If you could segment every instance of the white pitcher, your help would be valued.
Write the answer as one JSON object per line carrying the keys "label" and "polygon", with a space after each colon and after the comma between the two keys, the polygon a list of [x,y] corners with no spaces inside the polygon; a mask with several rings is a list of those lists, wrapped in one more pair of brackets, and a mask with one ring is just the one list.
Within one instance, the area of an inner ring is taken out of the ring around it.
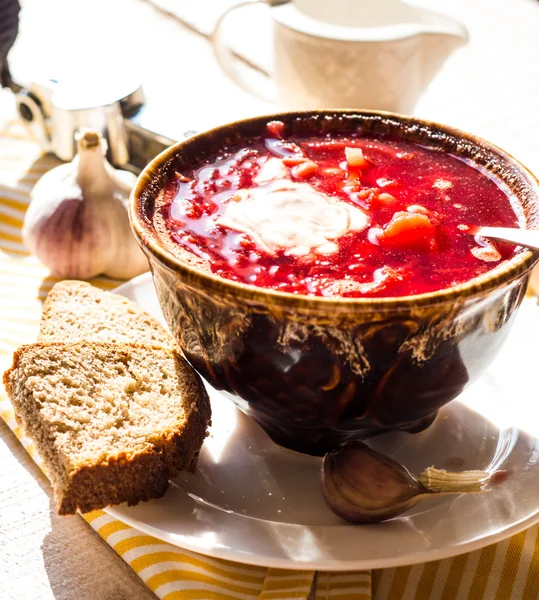
{"label": "white pitcher", "polygon": [[[252,0],[232,7],[222,15],[216,26],[212,37],[217,60],[226,74],[239,85],[258,96],[274,101],[283,108],[291,109],[335,107],[376,109],[407,113],[412,111],[420,95],[451,53],[467,42],[467,34],[463,25],[447,17],[405,3],[399,0]],[[231,11],[247,6],[261,3],[270,6],[273,20],[273,69],[270,90],[248,76],[246,67],[240,65],[224,42],[221,34],[223,22]]]}

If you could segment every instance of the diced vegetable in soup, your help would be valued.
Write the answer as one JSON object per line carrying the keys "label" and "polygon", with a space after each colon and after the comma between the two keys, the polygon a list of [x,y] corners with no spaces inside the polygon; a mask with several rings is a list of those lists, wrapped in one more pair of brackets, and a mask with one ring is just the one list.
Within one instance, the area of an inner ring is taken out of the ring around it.
{"label": "diced vegetable in soup", "polygon": [[208,262],[214,274],[231,280],[290,293],[320,296],[368,297],[394,297],[430,292],[456,285],[484,273],[513,256],[515,246],[476,239],[466,232],[473,225],[518,227],[518,217],[508,195],[488,175],[452,155],[406,141],[382,137],[330,136],[315,138],[286,137],[283,123],[268,123],[267,136],[255,139],[245,147],[226,147],[194,172],[185,172],[169,183],[159,214],[173,242]]}

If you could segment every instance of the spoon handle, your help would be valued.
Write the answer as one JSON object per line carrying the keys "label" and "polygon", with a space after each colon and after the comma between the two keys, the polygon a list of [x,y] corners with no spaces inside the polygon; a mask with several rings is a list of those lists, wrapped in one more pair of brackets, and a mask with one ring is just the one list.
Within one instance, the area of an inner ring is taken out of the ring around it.
{"label": "spoon handle", "polygon": [[539,230],[529,230],[516,228],[496,227],[476,227],[470,233],[477,236],[488,238],[496,240],[509,242],[526,247],[533,250],[539,250]]}

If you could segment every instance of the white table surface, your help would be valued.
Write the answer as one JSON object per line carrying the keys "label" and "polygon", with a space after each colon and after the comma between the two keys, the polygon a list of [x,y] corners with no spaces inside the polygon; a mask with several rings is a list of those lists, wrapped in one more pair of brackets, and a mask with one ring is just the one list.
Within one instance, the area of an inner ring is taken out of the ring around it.
{"label": "white table surface", "polygon": [[[48,63],[55,52],[66,55],[71,45],[82,39],[80,29],[83,23],[99,29],[97,39],[114,35],[121,58],[141,71],[150,98],[178,95],[176,114],[165,113],[164,118],[177,119],[194,129],[248,115],[271,111],[271,106],[244,93],[223,77],[213,59],[211,48],[203,38],[183,28],[173,19],[155,11],[148,0],[95,0],[85,12],[83,2],[25,0],[20,39],[12,57],[20,63]],[[451,58],[421,100],[415,112],[419,116],[441,121],[481,135],[505,148],[539,173],[539,0],[431,0],[430,7],[443,9],[467,25],[471,37],[469,45]],[[0,421],[0,595],[3,600],[111,600],[155,598],[116,554],[78,517],[58,517],[51,502],[47,481],[5,425]],[[153,58],[164,53],[173,59],[164,73],[162,63]],[[71,18],[78,24],[76,30],[67,25]],[[197,11],[206,0],[196,0]],[[217,4],[209,0],[209,10]],[[257,20],[266,18],[260,11]],[[255,58],[268,54],[259,51]],[[241,46],[249,51],[249,42]]]}

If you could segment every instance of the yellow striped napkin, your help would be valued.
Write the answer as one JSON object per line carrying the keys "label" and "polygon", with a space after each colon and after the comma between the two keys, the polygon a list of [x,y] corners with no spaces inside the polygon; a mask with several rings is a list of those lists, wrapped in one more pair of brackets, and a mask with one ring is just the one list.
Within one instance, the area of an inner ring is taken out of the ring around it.
{"label": "yellow striped napkin", "polygon": [[[243,565],[229,561],[208,558],[186,550],[178,548],[139,531],[110,516],[101,510],[81,515],[101,537],[120,555],[159,598],[170,600],[192,600],[196,599],[219,600],[266,600],[289,599],[306,600],[315,583],[315,573],[311,571],[293,571]],[[316,600],[371,600],[371,578],[369,572],[356,572],[351,574],[328,573],[318,573],[319,581],[316,587]],[[0,400],[0,416],[12,430],[38,465],[42,468],[41,460],[33,444],[18,427],[10,404],[4,395]]]}
{"label": "yellow striped napkin", "polygon": [[[501,543],[451,559],[413,566],[377,571],[371,572],[337,573],[268,569],[208,558],[173,546],[138,531],[99,510],[82,516],[93,528],[131,567],[157,596],[169,600],[287,600],[306,600],[312,587],[316,600],[539,600],[539,527],[535,526]],[[23,248],[20,230],[32,186],[44,172],[58,163],[54,158],[42,154],[21,125],[10,121],[0,133],[0,371],[10,365],[12,351],[19,345],[36,339],[42,301],[57,280]],[[39,459],[31,442],[16,425],[11,407],[2,387],[0,391],[0,415],[39,465]],[[112,289],[121,282],[98,277],[92,283],[104,289]]]}

